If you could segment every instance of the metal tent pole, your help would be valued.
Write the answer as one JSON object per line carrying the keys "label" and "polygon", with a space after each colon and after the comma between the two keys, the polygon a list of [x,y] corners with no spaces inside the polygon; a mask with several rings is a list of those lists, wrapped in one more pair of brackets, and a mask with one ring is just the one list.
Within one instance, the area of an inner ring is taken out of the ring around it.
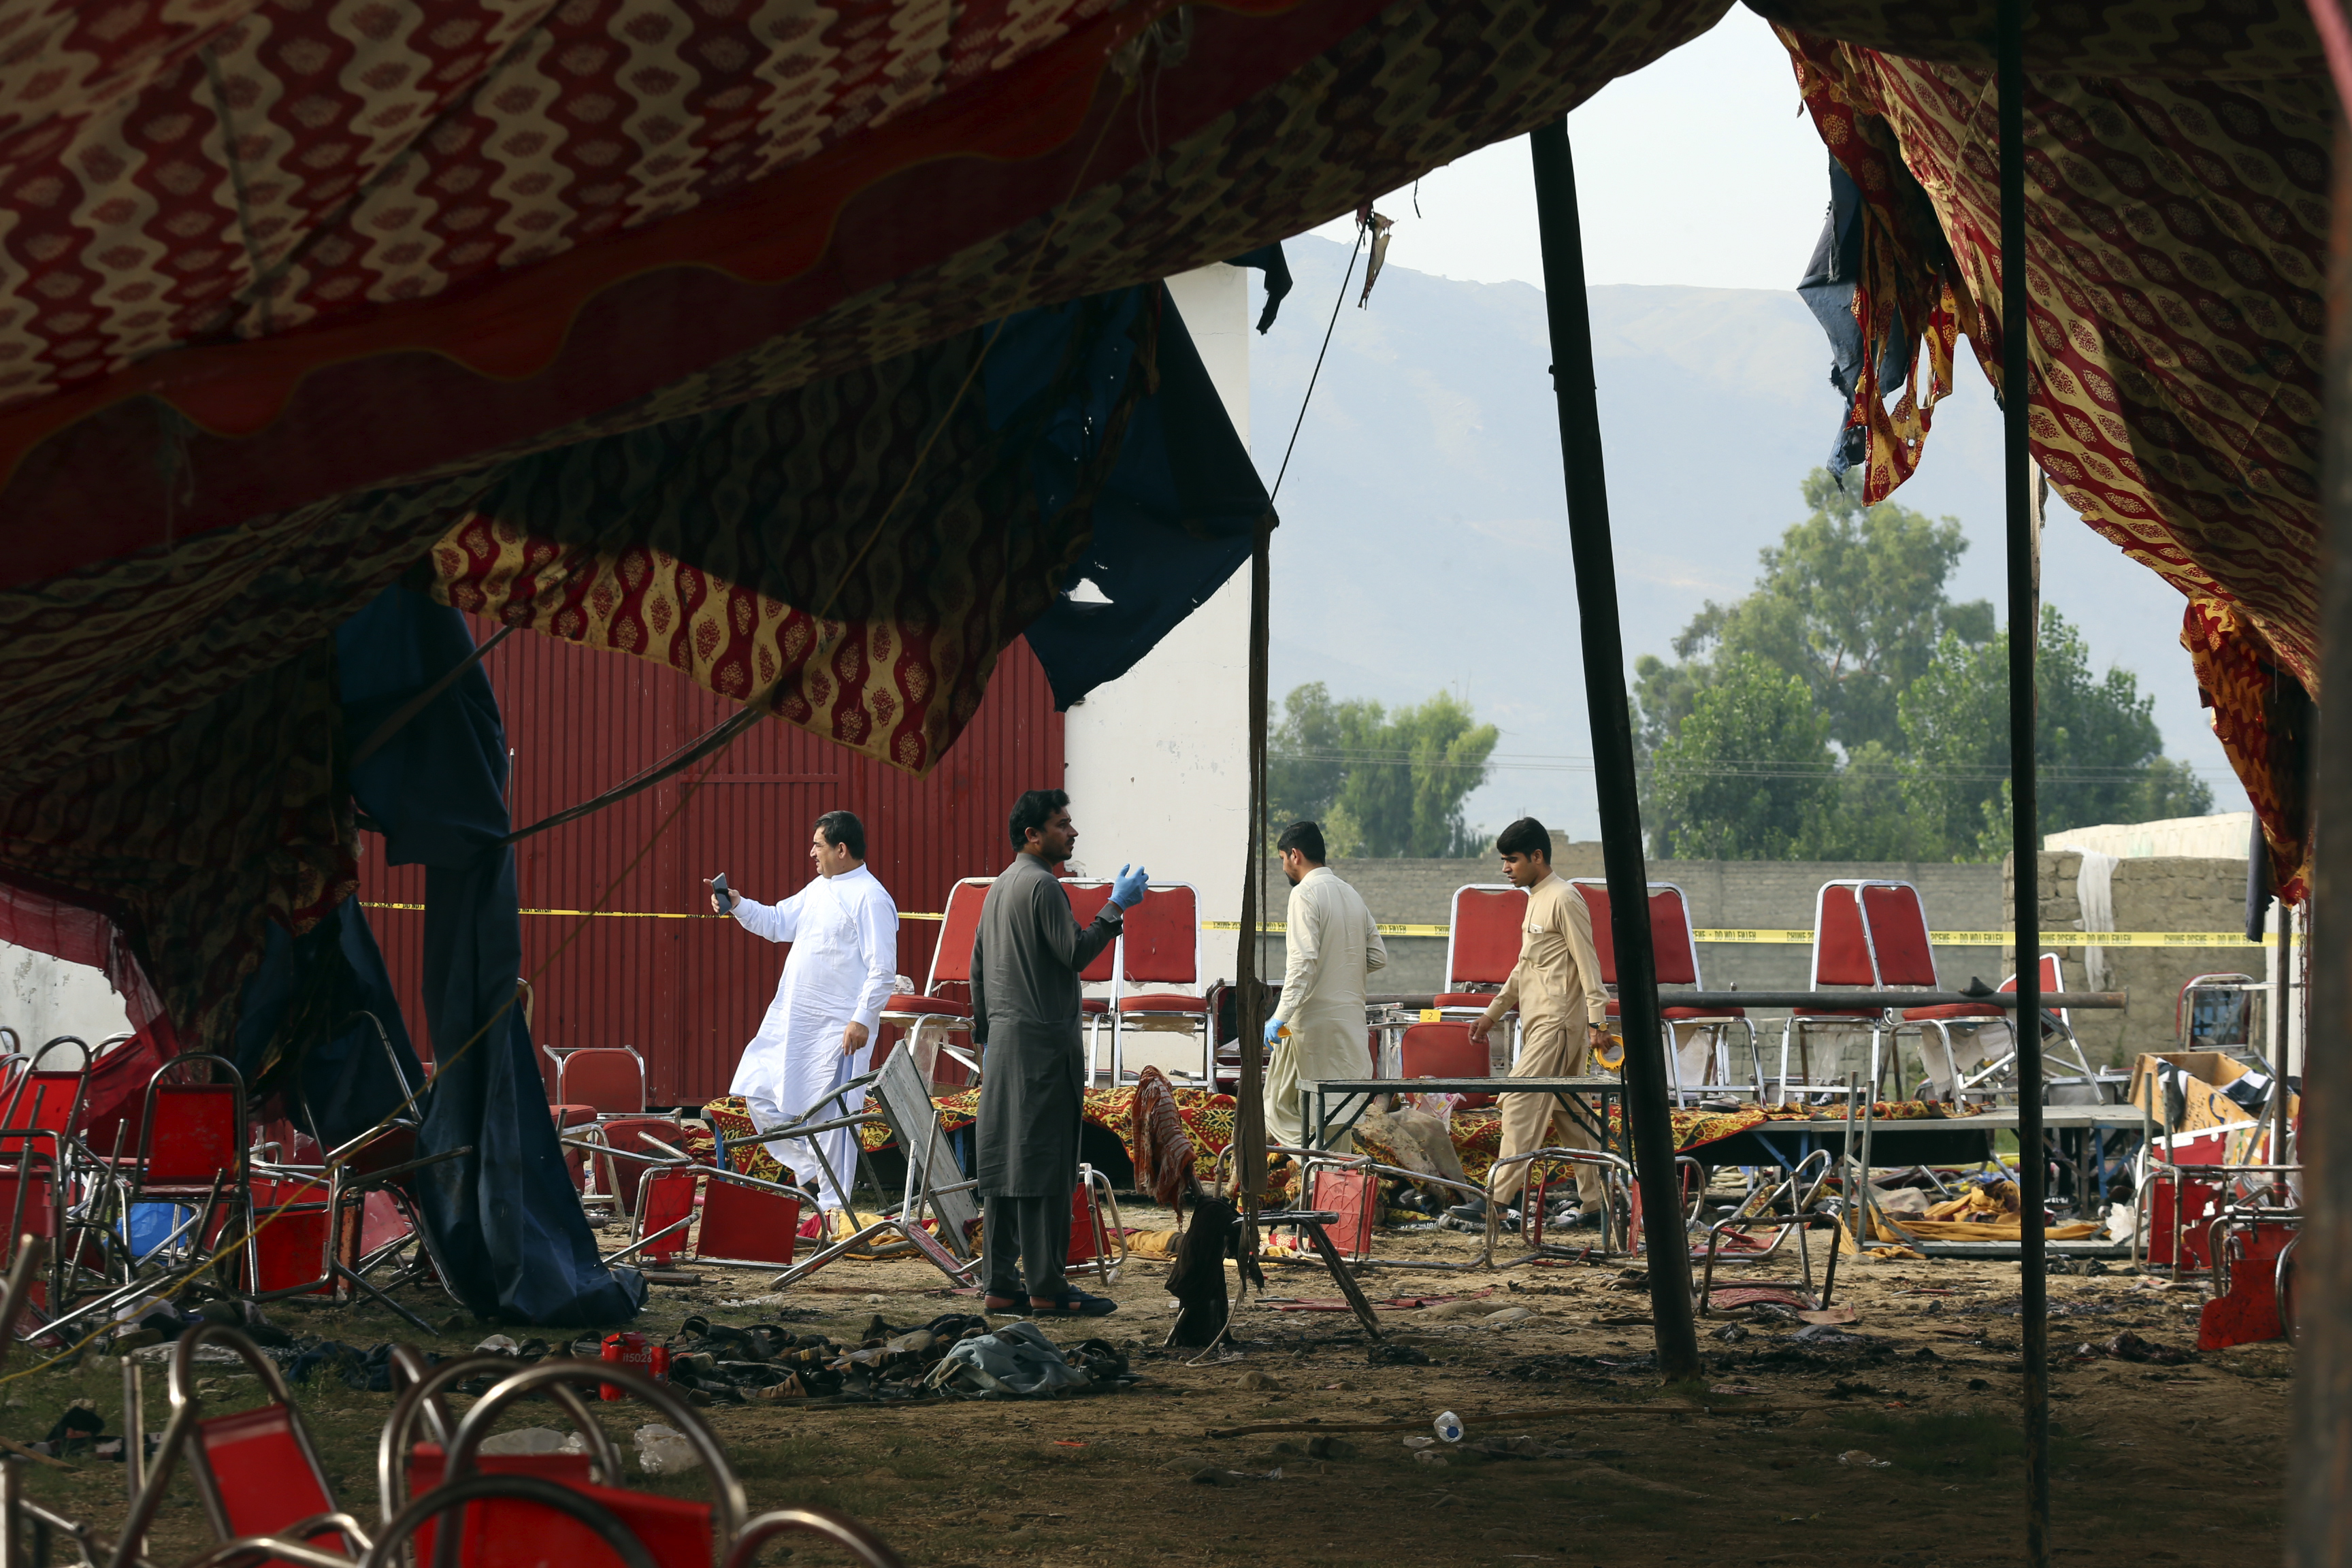
{"label": "metal tent pole", "polygon": [[2009,655],[2013,855],[2019,1167],[2021,1197],[2021,1317],[2024,1370],[2022,1421],[2027,1456],[2027,1568],[2048,1568],[2050,1483],[2047,1279],[2043,1222],[2046,1167],[2042,1153],[2042,1058],[2040,1005],[2035,658],[2038,637],[2038,589],[2028,414],[2031,387],[2024,165],[2022,34],[2024,0],[2000,0],[1997,54],[2001,284],[2001,363],[2010,630]]}
{"label": "metal tent pole", "polygon": [[[2304,1237],[2294,1264],[2298,1357],[2288,1500],[2288,1562],[2295,1568],[2340,1568],[2352,1562],[2352,1534],[2343,1528],[2346,1500],[2352,1496],[2352,1433],[2343,1415],[2352,1405],[2352,1166],[2345,1136],[2352,1122],[2339,1057],[2324,1047],[2342,1037],[2352,1016],[2352,961],[2336,937],[2329,900],[2352,885],[2352,835],[2336,823],[2333,806],[2352,779],[2352,726],[2336,724],[2321,708],[2310,809],[2316,823],[2315,879],[2303,935],[2306,952],[2301,1124],[2294,1150],[2304,1167]],[[2352,625],[2352,139],[2339,122],[2336,136],[2323,438],[2322,693],[2352,692],[2352,637],[2337,634]]]}
{"label": "metal tent pole", "polygon": [[1667,1382],[1699,1374],[1685,1233],[1676,1178],[1633,760],[1575,181],[1565,118],[1530,132],[1549,321],[1585,675],[1623,1028],[1626,1112],[1643,1206],[1659,1370]]}

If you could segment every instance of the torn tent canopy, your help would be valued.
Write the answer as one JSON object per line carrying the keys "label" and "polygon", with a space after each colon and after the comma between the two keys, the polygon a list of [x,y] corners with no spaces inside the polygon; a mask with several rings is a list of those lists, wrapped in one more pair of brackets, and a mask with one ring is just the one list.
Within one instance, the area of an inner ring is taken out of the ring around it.
{"label": "torn tent canopy", "polygon": [[[666,664],[714,691],[910,773],[927,773],[975,710],[998,652],[1025,627],[1064,706],[1127,668],[1233,573],[1267,510],[1264,490],[1162,285],[1152,283],[1044,308],[818,383],[535,456],[509,464],[429,554],[434,595],[470,613]],[[1113,600],[1109,609],[1070,608],[1066,591],[1089,579]]]}
{"label": "torn tent canopy", "polygon": [[[1827,335],[1833,353],[1829,378],[1850,409],[1861,383],[1864,351],[1861,325],[1855,314],[1856,286],[1863,260],[1864,203],[1853,178],[1833,156],[1828,161],[1831,197],[1822,234],[1797,291]],[[1842,480],[1845,472],[1867,458],[1868,428],[1843,414],[1827,463],[1832,477]],[[1898,306],[1890,332],[1882,346],[1878,380],[1881,387],[1899,384],[1912,358],[1912,346]]]}

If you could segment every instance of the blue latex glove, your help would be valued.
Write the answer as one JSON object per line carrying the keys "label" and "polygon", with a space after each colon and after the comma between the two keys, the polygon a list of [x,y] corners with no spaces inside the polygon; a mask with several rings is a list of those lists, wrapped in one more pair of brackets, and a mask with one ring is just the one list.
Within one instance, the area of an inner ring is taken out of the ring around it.
{"label": "blue latex glove", "polygon": [[1284,1026],[1283,1020],[1278,1017],[1273,1017],[1268,1019],[1265,1026],[1264,1038],[1266,1045],[1270,1047],[1276,1043],[1277,1037]]}
{"label": "blue latex glove", "polygon": [[1131,868],[1123,865],[1118,874],[1114,878],[1110,900],[1123,910],[1131,908],[1139,903],[1145,895],[1148,879],[1147,869],[1139,867]]}

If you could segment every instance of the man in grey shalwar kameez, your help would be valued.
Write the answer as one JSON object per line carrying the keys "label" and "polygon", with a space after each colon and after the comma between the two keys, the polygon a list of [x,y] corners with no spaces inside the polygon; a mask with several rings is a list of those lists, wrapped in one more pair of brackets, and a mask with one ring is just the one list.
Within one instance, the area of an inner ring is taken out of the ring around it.
{"label": "man in grey shalwar kameez", "polygon": [[1087,1071],[1082,1036],[1080,973],[1119,935],[1123,912],[1143,898],[1146,873],[1123,868],[1099,916],[1081,930],[1053,867],[1069,858],[1076,838],[1064,791],[1023,794],[1010,816],[1010,837],[1021,852],[992,884],[983,904],[971,962],[972,1039],[984,1051],[977,1125],[978,1189],[984,1201],[983,1251],[989,1272],[984,1310],[1045,1316],[1100,1316],[1115,1309],[1113,1302],[1072,1289],[1065,1277]]}

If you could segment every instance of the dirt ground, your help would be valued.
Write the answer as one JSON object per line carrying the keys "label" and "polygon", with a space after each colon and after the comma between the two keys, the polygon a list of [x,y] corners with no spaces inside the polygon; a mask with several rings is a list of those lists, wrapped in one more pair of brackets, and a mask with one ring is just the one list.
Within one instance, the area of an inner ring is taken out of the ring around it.
{"label": "dirt ground", "polygon": [[[821,1504],[867,1521],[915,1564],[1125,1564],[1278,1559],[1295,1564],[1844,1565],[2009,1564],[2021,1558],[2019,1323],[2015,1268],[1958,1261],[1860,1263],[1846,1258],[1837,1282],[1861,1344],[1801,1344],[1796,1322],[1702,1322],[1703,1384],[1669,1391],[1648,1368],[1647,1295],[1623,1287],[1622,1264],[1523,1266],[1494,1273],[1373,1268],[1362,1276],[1372,1297],[1483,1292],[1475,1300],[1381,1312],[1391,1339],[1423,1351],[1428,1365],[1370,1364],[1365,1339],[1347,1313],[1245,1308],[1240,1357],[1196,1367],[1158,1348],[1172,1321],[1160,1263],[1137,1259],[1108,1290],[1122,1310],[1101,1322],[1048,1324],[1057,1341],[1099,1333],[1129,1345],[1142,1381],[1123,1393],[1058,1400],[843,1407],[720,1405],[707,1411],[756,1507]],[[2162,1346],[2191,1347],[2200,1289],[2116,1271],[2051,1279],[2056,1455],[2053,1540],[2060,1560],[2221,1565],[2276,1558],[2292,1350],[2271,1343],[2162,1367],[2074,1354],[2126,1329]],[[875,1314],[900,1326],[976,1307],[920,1262],[836,1264],[777,1304],[728,1306],[768,1289],[764,1274],[704,1268],[695,1286],[656,1286],[638,1328],[667,1335],[689,1313],[858,1337]],[[374,1440],[391,1399],[315,1377],[299,1393],[343,1507],[375,1517]],[[0,1394],[0,1433],[28,1442],[84,1396],[120,1431],[121,1363],[93,1354],[79,1364],[16,1376]],[[81,1459],[72,1472],[32,1466],[31,1496],[110,1530],[124,1510],[119,1466]],[[1424,1460],[1404,1443],[1447,1408],[1466,1417],[1468,1440],[1527,1434],[1559,1458]],[[362,1346],[411,1334],[380,1308],[272,1308],[281,1327]],[[190,1482],[179,1477],[153,1535],[153,1559],[175,1561],[208,1539]],[[1470,1237],[1428,1233],[1383,1237],[1382,1258],[1466,1260]],[[1318,1267],[1270,1268],[1274,1297],[1337,1299]],[[643,1407],[609,1404],[598,1413],[626,1451]],[[216,1371],[220,1409],[247,1403],[254,1379]],[[1395,1430],[1340,1432],[1309,1454],[1312,1426],[1394,1421]],[[633,1478],[653,1490],[700,1496],[704,1477]],[[469,1325],[426,1347],[461,1354],[491,1330]],[[1278,1421],[1306,1429],[1213,1438],[1209,1429]],[[533,1404],[509,1425],[562,1425],[552,1406]],[[1790,1279],[1788,1258],[1739,1272],[1753,1279]],[[161,1375],[151,1373],[151,1428],[162,1426]],[[1128,1224],[1165,1226],[1168,1216],[1129,1205]]]}

